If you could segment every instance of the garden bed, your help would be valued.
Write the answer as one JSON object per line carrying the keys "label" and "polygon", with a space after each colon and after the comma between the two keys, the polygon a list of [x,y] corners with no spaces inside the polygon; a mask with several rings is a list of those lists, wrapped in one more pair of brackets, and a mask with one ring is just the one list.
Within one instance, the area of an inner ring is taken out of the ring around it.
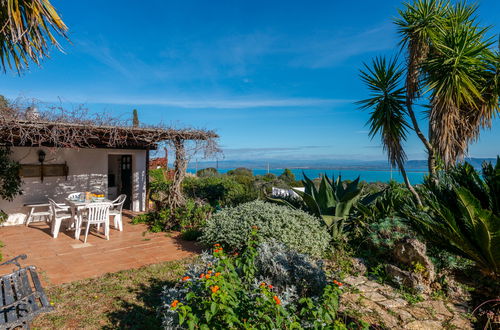
{"label": "garden bed", "polygon": [[160,304],[160,296],[163,286],[174,283],[184,271],[186,265],[193,259],[185,259],[180,261],[165,262],[136,269],[110,273],[98,278],[84,280],[52,287],[47,289],[47,294],[51,302],[55,306],[55,311],[37,318],[33,324],[33,329],[73,329],[77,328],[96,329],[126,328],[131,329],[159,329],[162,321],[157,317],[157,309]]}

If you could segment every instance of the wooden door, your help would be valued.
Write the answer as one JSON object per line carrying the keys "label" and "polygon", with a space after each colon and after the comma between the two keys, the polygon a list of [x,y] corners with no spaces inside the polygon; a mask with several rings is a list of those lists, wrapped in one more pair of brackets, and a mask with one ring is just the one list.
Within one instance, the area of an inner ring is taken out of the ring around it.
{"label": "wooden door", "polygon": [[132,196],[132,155],[121,155],[121,166],[120,164],[121,171],[121,188],[120,194],[125,194],[127,197],[124,204],[124,209],[130,209]]}

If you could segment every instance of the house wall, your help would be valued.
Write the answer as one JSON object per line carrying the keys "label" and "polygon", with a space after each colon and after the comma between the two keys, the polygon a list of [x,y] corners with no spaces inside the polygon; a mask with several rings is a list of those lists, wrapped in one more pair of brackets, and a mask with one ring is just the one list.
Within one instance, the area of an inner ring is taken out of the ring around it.
{"label": "house wall", "polygon": [[145,211],[146,183],[146,150],[110,149],[59,149],[24,147],[13,147],[11,158],[21,164],[38,164],[38,151],[42,149],[46,154],[44,164],[60,164],[66,162],[69,169],[69,177],[45,177],[42,183],[40,178],[22,178],[23,184],[22,188],[23,194],[15,198],[12,202],[0,200],[0,209],[8,214],[9,218],[3,225],[23,224],[30,209],[23,206],[24,204],[37,203],[47,203],[47,198],[51,198],[58,202],[63,202],[69,193],[86,191],[107,193],[108,155],[123,154],[132,155],[133,163],[133,172],[132,177],[133,183],[131,207],[133,211]]}

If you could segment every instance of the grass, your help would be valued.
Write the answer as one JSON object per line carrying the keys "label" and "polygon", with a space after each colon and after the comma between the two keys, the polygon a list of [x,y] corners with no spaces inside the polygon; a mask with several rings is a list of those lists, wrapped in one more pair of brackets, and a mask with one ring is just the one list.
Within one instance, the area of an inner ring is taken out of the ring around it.
{"label": "grass", "polygon": [[73,329],[77,328],[92,329],[114,329],[118,328],[135,329],[159,329],[162,321],[157,317],[157,308],[160,304],[160,294],[164,285],[173,285],[184,272],[186,265],[194,259],[190,258],[179,261],[175,261],[146,266],[142,268],[110,273],[96,279],[88,279],[45,289],[51,303],[55,306],[55,311],[39,316],[32,324],[32,329]]}

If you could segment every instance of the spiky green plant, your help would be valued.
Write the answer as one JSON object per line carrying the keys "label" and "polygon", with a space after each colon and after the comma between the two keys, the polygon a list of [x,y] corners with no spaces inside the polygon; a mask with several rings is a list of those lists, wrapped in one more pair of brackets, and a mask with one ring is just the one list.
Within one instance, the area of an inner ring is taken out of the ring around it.
{"label": "spiky green plant", "polygon": [[474,261],[485,274],[495,277],[500,276],[500,216],[498,206],[498,201],[500,182],[500,160],[497,160],[496,166],[484,165],[483,174],[484,179],[468,164],[460,165],[442,174],[438,183],[428,180],[424,183],[421,194],[424,198],[424,208],[418,208],[406,205],[403,209],[403,213],[414,223],[416,228],[430,241],[446,250]]}
{"label": "spiky green plant", "polygon": [[20,72],[27,67],[30,61],[38,65],[43,58],[48,57],[50,45],[60,48],[56,35],[66,38],[67,27],[62,20],[49,0],[0,0],[0,59],[2,70],[13,69]]}
{"label": "spiky green plant", "polygon": [[403,144],[406,139],[409,125],[406,119],[405,94],[405,90],[401,85],[401,81],[404,71],[398,63],[396,58],[388,61],[383,57],[378,57],[373,60],[371,67],[365,64],[365,69],[360,71],[361,78],[370,91],[370,98],[362,100],[357,102],[362,110],[371,110],[369,119],[367,124],[370,126],[369,136],[373,139],[375,136],[380,135],[383,148],[387,152],[389,161],[393,166],[397,166],[400,170],[406,185],[412,193],[418,204],[421,204],[420,197],[411,184],[407,176],[404,165],[407,157],[403,147]]}
{"label": "spiky green plant", "polygon": [[[311,214],[323,220],[324,224],[329,228],[334,241],[338,241],[342,239],[344,235],[344,227],[354,205],[359,201],[362,196],[362,189],[359,185],[359,177],[352,182],[342,181],[340,174],[336,180],[331,180],[325,175],[322,176],[318,189],[314,182],[303,173],[304,179],[302,182],[305,189],[302,191],[292,188],[300,197],[305,205],[304,209]],[[293,208],[295,207],[286,201],[281,199],[270,199],[288,205]]]}

